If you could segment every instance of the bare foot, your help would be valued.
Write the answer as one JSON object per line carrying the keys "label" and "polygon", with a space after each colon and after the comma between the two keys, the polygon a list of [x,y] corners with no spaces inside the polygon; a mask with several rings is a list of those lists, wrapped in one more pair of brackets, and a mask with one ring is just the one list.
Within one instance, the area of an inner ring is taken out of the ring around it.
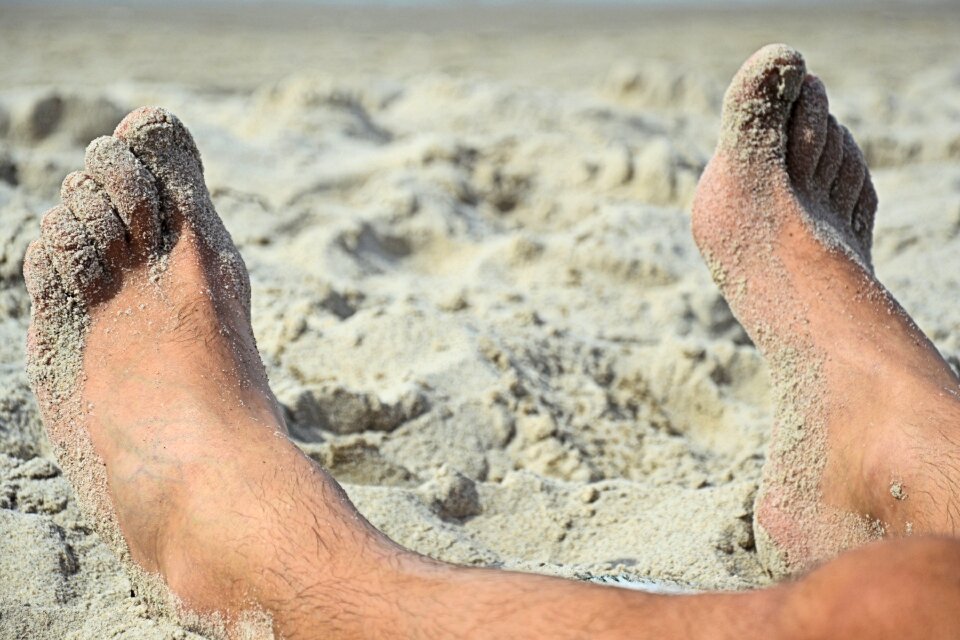
{"label": "bare foot", "polygon": [[699,185],[693,208],[693,234],[716,281],[737,316],[770,364],[779,399],[777,420],[755,514],[758,549],[768,569],[776,575],[794,572],[883,534],[954,533],[951,507],[938,503],[944,477],[935,466],[960,451],[948,436],[960,423],[956,379],[946,362],[873,275],[870,254],[872,229],[877,200],[863,157],[849,132],[830,115],[824,86],[807,72],[801,54],[783,45],[771,45],[754,54],[741,68],[726,93],[719,146]]}
{"label": "bare foot", "polygon": [[[159,575],[180,600],[181,613],[203,614],[229,630],[250,614],[250,603],[293,596],[293,590],[334,578],[305,568],[319,562],[343,576],[360,555],[396,549],[359,518],[338,486],[291,444],[266,377],[250,327],[249,282],[243,262],[212,206],[204,181],[199,154],[189,133],[172,113],[145,107],[130,114],[111,137],[98,138],[88,147],[84,171],[69,175],[62,186],[62,204],[44,215],[41,238],[29,248],[24,274],[34,303],[28,349],[30,378],[57,455],[98,530],[122,557],[153,576]],[[345,519],[356,539],[338,540],[337,550],[317,550],[317,533]],[[280,549],[294,557],[300,549],[307,564],[276,557]],[[165,591],[155,578],[144,582],[143,589]],[[288,567],[286,575],[274,575],[263,567]]]}

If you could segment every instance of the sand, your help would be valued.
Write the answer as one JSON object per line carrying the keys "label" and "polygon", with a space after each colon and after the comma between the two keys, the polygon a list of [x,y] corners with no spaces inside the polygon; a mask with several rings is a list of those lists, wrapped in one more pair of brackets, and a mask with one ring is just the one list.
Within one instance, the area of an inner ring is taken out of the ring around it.
{"label": "sand", "polygon": [[190,126],[202,153],[214,202],[251,270],[254,329],[272,382],[298,443],[337,477],[363,514],[401,544],[445,560],[586,578],[651,579],[695,589],[748,589],[770,580],[756,555],[751,519],[772,418],[774,396],[764,364],[723,301],[690,238],[688,210],[695,183],[715,145],[724,86],[744,58],[765,42],[785,41],[800,49],[828,87],[833,111],[861,142],[881,199],[872,259],[877,273],[954,365],[960,352],[956,243],[960,212],[960,12],[944,9],[696,14],[629,10],[386,12],[290,10],[178,13],[1,8],[0,65],[0,638],[194,638],[170,620],[152,618],[111,553],[81,514],[44,436],[22,364],[29,302],[19,273],[25,248],[66,174],[82,166],[83,147],[139,104],[163,104]]}

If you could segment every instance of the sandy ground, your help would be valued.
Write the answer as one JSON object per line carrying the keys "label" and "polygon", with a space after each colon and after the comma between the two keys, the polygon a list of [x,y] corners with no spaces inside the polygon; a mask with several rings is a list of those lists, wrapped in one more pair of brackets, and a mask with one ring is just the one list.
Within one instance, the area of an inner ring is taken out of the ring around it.
{"label": "sandy ground", "polygon": [[255,334],[297,442],[341,481],[361,511],[393,539],[444,560],[580,577],[651,578],[698,589],[746,589],[768,580],[753,551],[752,506],[772,417],[765,366],[713,286],[689,236],[688,202],[716,138],[719,101],[726,82],[746,55],[769,41],[785,41],[803,50],[832,93],[833,110],[862,142],[881,197],[874,255],[878,273],[953,363],[960,352],[960,307],[954,303],[960,269],[960,11],[945,9],[744,13],[644,12],[636,10],[364,11],[255,10],[185,13],[0,8],[0,598],[0,638],[195,638],[170,621],[151,619],[112,556],[83,519],[48,447],[23,371],[23,343],[30,308],[20,274],[23,252],[65,174],[81,166],[85,142],[110,130],[127,110],[142,104],[166,105],[191,127],[202,152],[215,202],[252,272]]}

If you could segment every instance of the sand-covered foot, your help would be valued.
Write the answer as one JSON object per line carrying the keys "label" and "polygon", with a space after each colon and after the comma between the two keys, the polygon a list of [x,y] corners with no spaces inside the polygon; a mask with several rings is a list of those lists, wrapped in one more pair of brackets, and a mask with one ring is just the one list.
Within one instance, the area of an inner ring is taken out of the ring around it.
{"label": "sand-covered foot", "polygon": [[[200,158],[191,136],[176,117],[161,109],[144,108],[131,113],[110,137],[95,139],[87,149],[84,171],[68,175],[62,187],[62,203],[43,217],[41,237],[29,247],[24,273],[34,305],[28,346],[29,372],[51,442],[93,524],[142,578],[140,587],[150,595],[168,596],[164,581],[180,601],[180,612],[231,625],[250,615],[250,603],[279,595],[295,582],[296,568],[280,578],[266,575],[263,567],[276,567],[275,554],[318,544],[309,527],[322,527],[324,517],[354,517],[337,489],[325,487],[323,474],[284,437],[285,428],[258,354],[250,325],[249,280],[241,259],[213,208],[203,178]],[[309,523],[288,514],[295,502]]]}
{"label": "sand-covered foot", "polygon": [[743,65],[726,92],[719,145],[699,184],[693,208],[693,234],[712,273],[736,315],[769,362],[780,404],[755,515],[755,530],[759,553],[770,571],[777,575],[799,571],[844,549],[882,535],[952,531],[952,517],[924,496],[927,485],[938,480],[928,469],[931,460],[944,458],[944,426],[958,425],[957,380],[935,349],[873,275],[870,254],[872,229],[877,200],[862,153],[849,132],[830,115],[824,86],[807,72],[802,55],[782,44],[762,48]]}

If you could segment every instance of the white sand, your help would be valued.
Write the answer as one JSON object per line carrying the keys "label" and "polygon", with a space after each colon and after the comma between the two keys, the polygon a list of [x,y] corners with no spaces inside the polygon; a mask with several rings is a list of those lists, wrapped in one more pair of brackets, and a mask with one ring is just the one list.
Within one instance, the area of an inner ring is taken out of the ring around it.
{"label": "white sand", "polygon": [[852,129],[868,156],[881,199],[874,252],[877,273],[954,363],[960,350],[957,241],[960,207],[960,11],[677,15],[620,10],[497,13],[290,11],[149,15],[104,11],[46,12],[0,8],[0,235],[0,638],[189,637],[169,621],[151,620],[110,553],[85,523],[49,451],[21,365],[29,304],[19,274],[23,251],[66,174],[82,165],[83,146],[138,104],[158,104],[173,110],[190,126],[203,154],[213,198],[252,272],[255,331],[273,383],[303,448],[336,475],[371,522],[408,547],[446,560],[584,577],[651,578],[700,589],[752,587],[767,580],[753,550],[751,514],[771,416],[767,371],[710,280],[689,236],[688,201],[715,141],[721,91],[741,61],[764,42],[783,40],[799,48],[830,90],[834,113]]}

